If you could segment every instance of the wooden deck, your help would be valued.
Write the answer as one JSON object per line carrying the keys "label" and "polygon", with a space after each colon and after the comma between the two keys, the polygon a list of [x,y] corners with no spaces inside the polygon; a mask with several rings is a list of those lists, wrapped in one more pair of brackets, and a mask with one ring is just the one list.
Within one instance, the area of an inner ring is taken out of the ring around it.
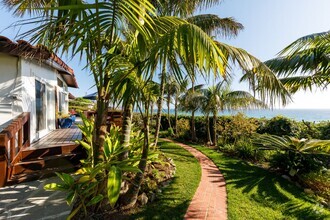
{"label": "wooden deck", "polygon": [[80,130],[77,126],[72,126],[71,128],[63,129],[57,129],[51,132],[36,142],[31,144],[30,146],[24,149],[22,151],[35,150],[44,148],[57,147],[73,145],[77,145],[74,140],[81,140],[82,138],[82,134]]}
{"label": "wooden deck", "polygon": [[0,187],[5,185],[18,183],[24,181],[45,176],[49,174],[53,174],[55,171],[59,172],[63,172],[70,169],[71,173],[80,163],[80,160],[85,157],[85,150],[78,144],[74,141],[82,139],[82,134],[79,128],[75,125],[67,129],[56,129],[34,143],[30,144],[30,120],[29,113],[23,113],[16,118],[4,130],[0,132]]}

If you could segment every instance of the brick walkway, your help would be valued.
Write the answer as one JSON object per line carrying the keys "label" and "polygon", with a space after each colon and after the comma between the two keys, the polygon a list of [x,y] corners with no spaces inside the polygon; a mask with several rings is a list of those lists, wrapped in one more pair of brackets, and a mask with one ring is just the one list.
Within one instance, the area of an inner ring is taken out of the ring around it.
{"label": "brick walkway", "polygon": [[[201,181],[185,215],[184,219],[188,220],[192,219],[197,220],[201,219],[208,220],[227,220],[227,197],[225,179],[216,166],[211,160],[199,151],[187,145],[180,143],[175,142],[179,145],[193,154],[199,161],[201,165],[202,171]],[[164,139],[167,141],[174,142],[168,139]]]}

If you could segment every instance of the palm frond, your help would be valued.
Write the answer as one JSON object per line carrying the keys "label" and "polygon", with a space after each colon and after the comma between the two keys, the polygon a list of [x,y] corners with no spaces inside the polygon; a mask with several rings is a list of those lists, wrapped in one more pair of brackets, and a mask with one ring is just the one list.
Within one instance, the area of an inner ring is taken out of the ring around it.
{"label": "palm frond", "polygon": [[234,18],[228,17],[230,18],[221,18],[217,15],[209,14],[201,14],[203,15],[198,15],[187,18],[188,22],[196,25],[209,35],[219,35],[228,38],[234,37],[238,35],[239,31],[243,30],[243,28],[244,28],[242,24],[237,22]]}

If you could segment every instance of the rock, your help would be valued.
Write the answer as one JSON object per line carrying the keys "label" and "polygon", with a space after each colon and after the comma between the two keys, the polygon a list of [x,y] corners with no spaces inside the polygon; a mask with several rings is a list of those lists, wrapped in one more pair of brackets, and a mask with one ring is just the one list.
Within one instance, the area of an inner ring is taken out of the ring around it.
{"label": "rock", "polygon": [[286,175],[284,175],[280,176],[284,179],[289,180],[287,181],[291,181],[291,178],[290,177]]}
{"label": "rock", "polygon": [[306,194],[314,194],[314,193],[311,189],[307,188],[305,188],[304,191]]}
{"label": "rock", "polygon": [[148,198],[146,194],[144,193],[142,193],[142,194],[138,196],[138,203],[142,206],[146,205],[148,202]]}

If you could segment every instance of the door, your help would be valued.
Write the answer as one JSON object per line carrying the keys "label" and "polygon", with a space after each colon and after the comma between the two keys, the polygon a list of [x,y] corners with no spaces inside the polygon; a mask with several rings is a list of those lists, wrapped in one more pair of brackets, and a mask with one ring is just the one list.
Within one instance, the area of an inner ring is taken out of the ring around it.
{"label": "door", "polygon": [[35,90],[36,100],[36,134],[37,138],[40,138],[46,134],[46,128],[47,124],[46,115],[47,114],[46,107],[47,100],[46,93],[46,85],[37,80],[35,80],[35,86],[36,92]]}

